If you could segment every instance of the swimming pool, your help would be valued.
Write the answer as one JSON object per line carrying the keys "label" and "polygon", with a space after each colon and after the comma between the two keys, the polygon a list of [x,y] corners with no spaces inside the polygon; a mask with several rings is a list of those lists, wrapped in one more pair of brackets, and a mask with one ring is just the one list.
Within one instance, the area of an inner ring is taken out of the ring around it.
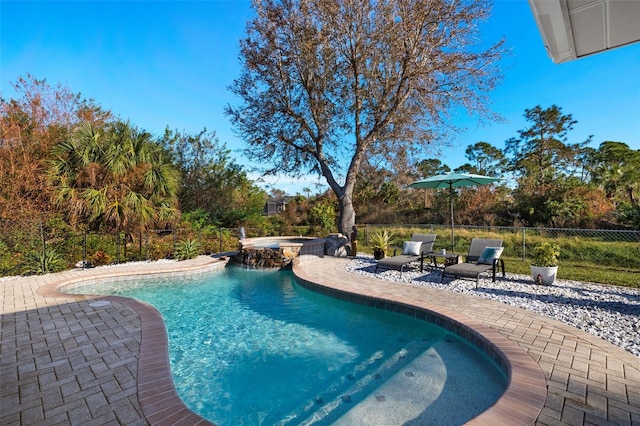
{"label": "swimming pool", "polygon": [[355,424],[369,418],[369,424],[397,424],[399,420],[381,416],[401,416],[400,424],[410,420],[434,424],[458,424],[475,417],[495,402],[506,387],[506,378],[491,361],[456,336],[431,324],[392,313],[347,303],[311,292],[295,284],[291,273],[283,271],[250,271],[227,266],[224,270],[192,277],[103,284],[75,288],[72,293],[113,294],[132,297],[149,302],[160,310],[167,324],[172,371],[178,392],[190,408],[218,424]]}

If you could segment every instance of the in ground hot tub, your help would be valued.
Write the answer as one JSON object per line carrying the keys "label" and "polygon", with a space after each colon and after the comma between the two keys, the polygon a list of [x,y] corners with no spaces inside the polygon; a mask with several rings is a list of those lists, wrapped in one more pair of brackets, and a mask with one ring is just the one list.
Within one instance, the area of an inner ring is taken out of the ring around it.
{"label": "in ground hot tub", "polygon": [[307,256],[320,257],[324,257],[324,245],[325,241],[323,238],[307,237],[285,236],[277,237],[265,237],[249,238],[241,240],[239,250],[234,259],[235,263],[251,268],[284,268],[289,267],[294,260],[299,261],[304,261]]}
{"label": "in ground hot tub", "polygon": [[249,238],[239,241],[243,247],[266,248],[276,249],[283,247],[300,247],[318,240],[317,238],[309,237],[261,237],[257,238]]}

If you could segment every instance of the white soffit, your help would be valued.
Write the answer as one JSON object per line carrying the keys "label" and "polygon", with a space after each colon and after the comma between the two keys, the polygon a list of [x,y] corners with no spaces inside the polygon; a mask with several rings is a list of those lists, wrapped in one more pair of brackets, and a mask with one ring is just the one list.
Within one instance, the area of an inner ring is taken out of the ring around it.
{"label": "white soffit", "polygon": [[529,0],[529,4],[542,37],[546,49],[554,63],[562,63],[600,52],[640,41],[640,0]]}

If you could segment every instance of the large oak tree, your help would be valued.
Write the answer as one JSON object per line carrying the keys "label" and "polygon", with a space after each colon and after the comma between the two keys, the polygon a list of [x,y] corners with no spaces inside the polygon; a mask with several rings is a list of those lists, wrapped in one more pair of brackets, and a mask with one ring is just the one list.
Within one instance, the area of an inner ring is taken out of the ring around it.
{"label": "large oak tree", "polygon": [[478,23],[488,17],[490,1],[456,0],[254,0],[256,17],[248,23],[246,37],[241,42],[240,59],[243,65],[241,73],[230,89],[243,100],[240,106],[228,106],[226,111],[239,134],[250,146],[246,153],[260,164],[270,164],[264,171],[300,174],[311,171],[320,172],[338,198],[340,209],[339,230],[347,234],[356,221],[352,196],[362,162],[369,155],[386,155],[391,157],[397,152],[426,147],[440,141],[452,108],[462,108],[483,118],[493,117],[487,107],[487,93],[499,80],[497,62],[503,54],[503,42],[479,45]]}

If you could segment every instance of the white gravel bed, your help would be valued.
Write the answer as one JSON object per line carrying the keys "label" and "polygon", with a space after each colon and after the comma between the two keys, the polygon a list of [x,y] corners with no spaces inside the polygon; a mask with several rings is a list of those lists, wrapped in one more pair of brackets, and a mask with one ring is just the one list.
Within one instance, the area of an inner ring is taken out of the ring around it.
{"label": "white gravel bed", "polygon": [[483,297],[528,310],[573,326],[610,342],[640,357],[640,290],[636,289],[565,280],[558,280],[551,286],[543,286],[535,284],[530,276],[507,273],[505,279],[499,274],[494,284],[489,274],[482,277],[477,290],[474,279],[454,279],[447,277],[440,283],[441,269],[425,267],[424,272],[420,272],[418,267],[406,270],[401,274],[396,270],[381,270],[374,274],[376,262],[371,256],[360,254],[345,266],[348,271],[356,274],[385,280],[435,288]]}
{"label": "white gravel bed", "polygon": [[[125,268],[134,267],[141,265],[155,264],[168,263],[174,263],[178,261],[171,259],[160,259],[158,260],[150,260],[136,261],[117,263],[107,265],[103,265],[95,267],[89,269],[113,269],[117,268],[121,269]],[[13,281],[26,278],[31,276],[35,277],[37,275],[33,274],[34,275],[17,275],[0,277],[0,282],[7,281]],[[80,268],[74,268],[77,269],[82,269]]]}

